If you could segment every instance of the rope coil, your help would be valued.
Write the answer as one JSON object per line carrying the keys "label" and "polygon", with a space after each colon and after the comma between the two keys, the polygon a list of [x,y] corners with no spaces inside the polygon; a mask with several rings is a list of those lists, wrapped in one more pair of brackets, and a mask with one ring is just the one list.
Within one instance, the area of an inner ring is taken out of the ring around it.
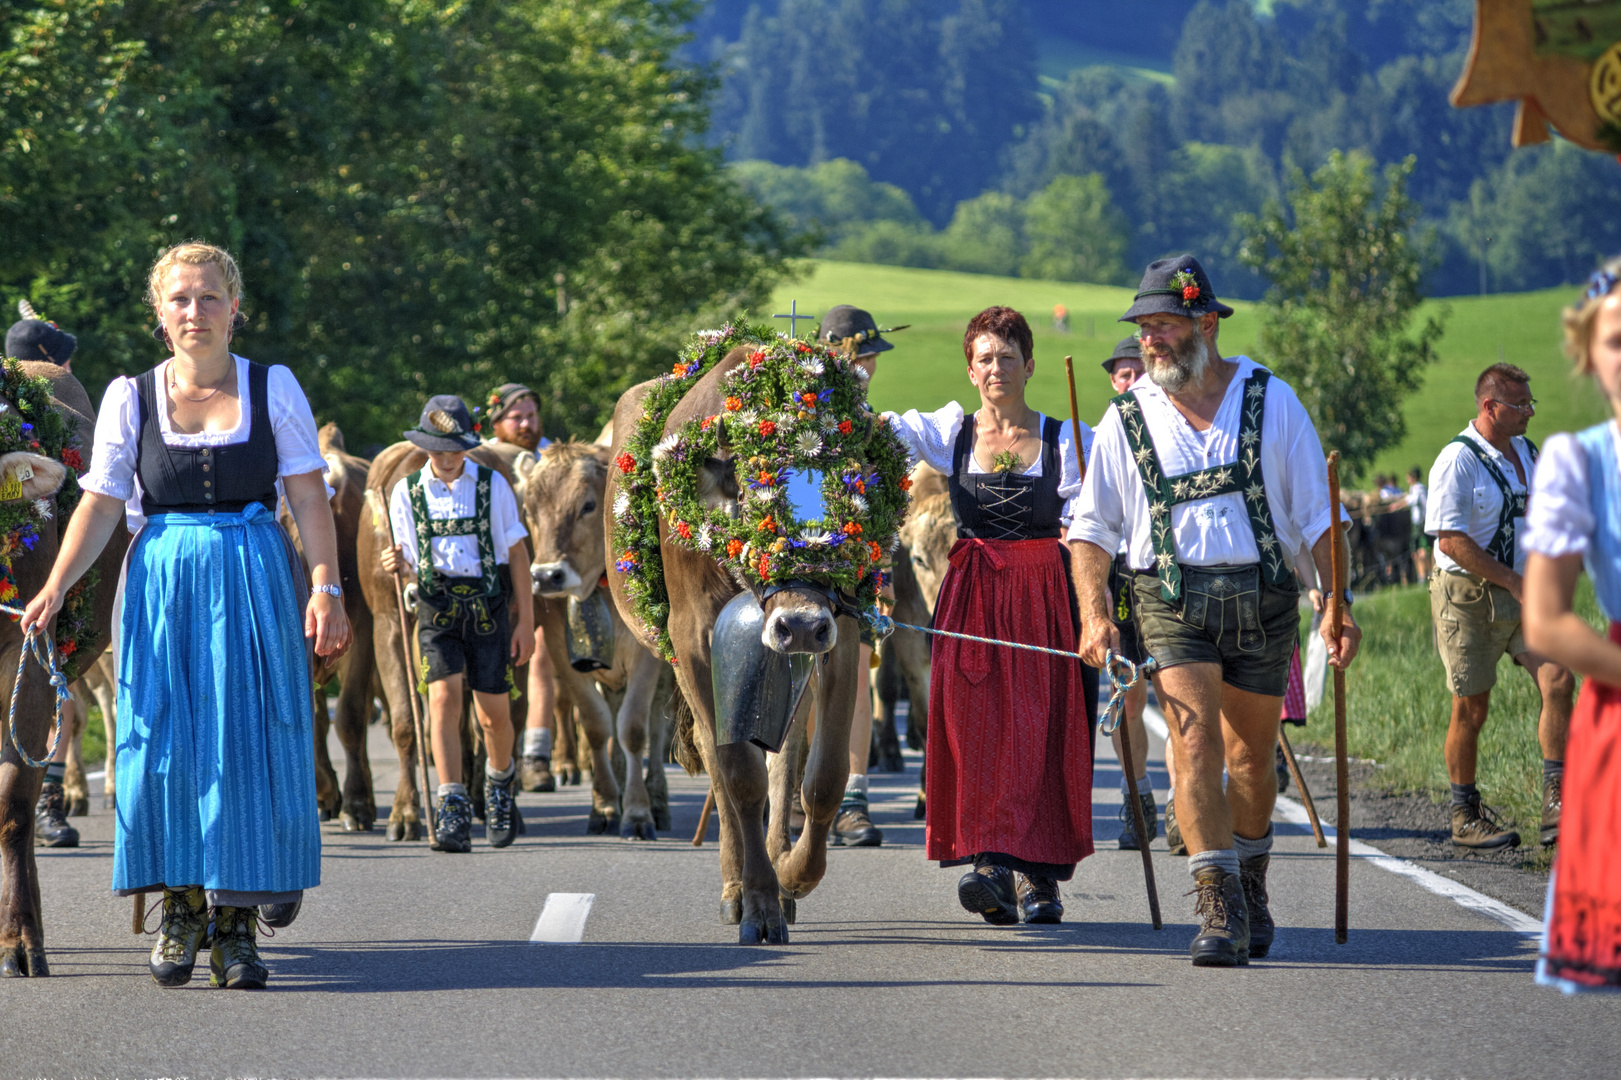
{"label": "rope coil", "polygon": [[[67,681],[61,669],[53,640],[37,631],[32,631],[26,635],[21,649],[8,713],[8,732],[11,745],[30,768],[42,769],[55,757],[63,732],[63,708],[70,696]],[[39,664],[49,675],[49,681],[55,692],[54,732],[49,749],[43,759],[36,760],[23,748],[17,730],[17,707],[27,660],[31,652]],[[21,618],[24,613],[22,608],[0,603],[0,611]]]}

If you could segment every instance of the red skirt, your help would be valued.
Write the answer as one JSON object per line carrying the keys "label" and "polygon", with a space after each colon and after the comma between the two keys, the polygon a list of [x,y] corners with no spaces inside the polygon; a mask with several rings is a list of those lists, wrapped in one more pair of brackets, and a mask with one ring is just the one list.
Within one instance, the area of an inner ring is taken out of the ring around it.
{"label": "red skirt", "polygon": [[[1621,987],[1621,862],[1614,853],[1621,844],[1621,689],[1589,677],[1584,683],[1571,720],[1563,786],[1563,809],[1547,931],[1547,946],[1540,973],[1575,984],[1575,988]],[[1621,645],[1621,624],[1610,623],[1609,640]]]}
{"label": "red skirt", "polygon": [[1297,645],[1291,657],[1281,719],[1304,725],[1307,718],[1307,706],[1299,645]]}
{"label": "red skirt", "polygon": [[[929,731],[926,754],[927,858],[951,865],[994,852],[1005,865],[1027,864],[1067,881],[1076,863],[1093,852],[1091,832],[1092,742],[1086,695],[1082,663],[1043,654],[936,637],[932,649]],[[955,543],[936,609],[935,628],[1075,652],[1077,641],[1066,550],[1057,540],[989,541],[968,539]]]}

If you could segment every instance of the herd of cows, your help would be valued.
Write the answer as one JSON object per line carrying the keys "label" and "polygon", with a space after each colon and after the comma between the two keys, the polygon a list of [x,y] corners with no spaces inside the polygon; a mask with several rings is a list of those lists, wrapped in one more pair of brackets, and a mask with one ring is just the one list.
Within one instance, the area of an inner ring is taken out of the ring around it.
{"label": "herd of cows", "polygon": [[[827,839],[846,782],[848,733],[855,697],[867,673],[858,671],[858,625],[820,590],[791,587],[760,598],[769,619],[784,628],[771,648],[821,656],[817,692],[806,696],[780,753],[770,755],[748,743],[716,746],[707,639],[720,608],[747,586],[704,555],[667,543],[663,549],[678,664],[668,666],[642,645],[642,632],[626,628],[622,581],[607,556],[613,488],[613,431],[631,431],[649,383],[627,391],[610,426],[596,443],[566,442],[549,445],[530,466],[517,446],[485,444],[469,457],[502,473],[517,491],[529,538],[538,617],[557,676],[557,771],[563,779],[584,764],[594,789],[587,832],[650,840],[671,827],[664,764],[666,754],[715,778],[723,880],[721,913],[746,943],[785,943],[796,905],[825,873]],[[319,432],[340,547],[340,575],[354,636],[350,649],[334,663],[317,662],[314,747],[321,815],[352,831],[371,831],[379,821],[365,731],[376,715],[388,726],[399,760],[397,785],[383,830],[390,842],[426,837],[409,695],[415,692],[394,579],[381,570],[379,554],[390,538],[386,495],[398,480],[424,465],[425,452],[403,441],[367,460],[346,452],[342,433],[330,423]],[[41,773],[25,767],[7,739],[0,763],[0,976],[48,973],[31,822]],[[913,505],[894,559],[895,619],[927,626],[956,532],[943,478],[923,465],[914,476]],[[897,633],[887,641],[872,677],[881,709],[876,752],[879,769],[901,766],[895,706],[903,685],[911,702],[907,739],[921,747],[928,701],[928,644],[921,634]],[[107,722],[106,801],[116,800],[116,706],[110,654],[103,651],[74,684],[80,728],[93,700]],[[45,673],[30,662],[17,689],[17,738],[36,756],[50,738],[54,698]],[[588,601],[598,589],[611,590],[612,655],[571,658],[569,651],[568,605]],[[94,411],[80,384],[53,364],[26,364],[28,371],[52,380],[54,406],[77,417],[82,433],[94,428]],[[718,381],[743,358],[730,356],[694,385],[669,419],[668,430],[718,410]],[[128,539],[121,529],[98,563],[103,583],[95,609],[102,636],[87,652],[102,652],[110,636],[113,592]],[[24,597],[38,590],[56,557],[57,534],[14,558],[14,577]],[[0,704],[10,703],[22,638],[14,621],[0,620]],[[66,787],[72,812],[85,812],[90,794],[75,737]],[[789,804],[802,776],[805,825],[797,840],[789,838]],[[335,729],[345,757],[341,779],[327,751],[328,729]],[[468,721],[462,745],[477,747],[477,725]],[[327,685],[339,683],[335,712],[328,709]],[[514,702],[515,723],[524,723],[527,701]],[[515,682],[522,693],[528,674],[520,669]],[[483,770],[469,759],[468,776]]]}

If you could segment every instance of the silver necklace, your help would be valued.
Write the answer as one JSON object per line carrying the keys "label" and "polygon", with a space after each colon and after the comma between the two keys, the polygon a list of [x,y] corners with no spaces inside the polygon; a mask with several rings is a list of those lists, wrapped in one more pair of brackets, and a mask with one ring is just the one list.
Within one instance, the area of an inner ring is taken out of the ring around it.
{"label": "silver necklace", "polygon": [[201,397],[192,397],[179,389],[172,364],[168,376],[169,385],[172,392],[177,393],[185,400],[192,403],[199,403],[206,402],[220,390],[224,384],[214,387]]}

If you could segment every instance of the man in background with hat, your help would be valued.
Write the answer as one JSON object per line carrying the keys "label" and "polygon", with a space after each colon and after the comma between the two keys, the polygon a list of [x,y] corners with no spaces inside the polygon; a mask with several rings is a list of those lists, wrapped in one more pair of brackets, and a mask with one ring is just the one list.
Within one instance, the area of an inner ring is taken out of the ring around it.
{"label": "man in background with hat", "polygon": [[71,359],[77,347],[76,336],[60,329],[55,323],[40,318],[26,299],[17,305],[22,318],[9,328],[5,341],[5,355],[21,360],[51,362],[71,372]]}
{"label": "man in background with hat", "polygon": [[[1147,685],[1140,682],[1126,694],[1123,722],[1112,735],[1117,759],[1122,761],[1120,739],[1129,737],[1139,775],[1133,778],[1121,777],[1122,802],[1119,813],[1121,828],[1117,843],[1121,850],[1139,850],[1129,801],[1134,793],[1141,803],[1149,842],[1158,837],[1158,812],[1148,774],[1148,740],[1143,718],[1147,700]],[[1133,663],[1142,663],[1145,658],[1134,617],[1130,588],[1131,572],[1126,562],[1126,546],[1123,539],[1110,570],[1109,581],[1111,616],[1119,634],[1121,655]],[[1134,334],[1118,342],[1110,356],[1100,363],[1117,395],[1126,393],[1144,373],[1139,342]],[[1172,802],[1167,802],[1167,830],[1171,827]],[[1169,838],[1174,848],[1180,838]],[[1167,754],[1167,767],[1172,762]]]}
{"label": "man in background with hat", "polygon": [[[1273,762],[1290,659],[1299,633],[1299,595],[1291,555],[1309,545],[1321,580],[1330,580],[1330,511],[1324,455],[1310,418],[1292,389],[1247,357],[1225,360],[1216,349],[1220,320],[1234,312],[1219,302],[1199,261],[1187,255],[1151,263],[1124,321],[1135,323],[1148,378],[1115,399],[1098,430],[1070,536],[1083,628],[1081,657],[1100,666],[1122,643],[1109,609],[1108,578],[1114,556],[1124,538],[1142,647],[1159,662],[1154,685],[1167,714],[1170,752],[1176,760],[1176,801],[1194,878],[1199,929],[1189,948],[1195,966],[1236,966],[1268,954],[1274,933],[1265,887],[1277,786]],[[1356,654],[1360,633],[1347,610],[1341,639],[1327,642],[1330,662],[1343,669]]]}
{"label": "man in background with hat", "polygon": [[[513,794],[515,774],[509,692],[512,688],[512,666],[527,662],[534,642],[532,591],[523,539],[527,536],[512,488],[498,471],[466,460],[468,451],[480,445],[471,416],[458,396],[438,395],[427,400],[417,427],[403,433],[404,438],[429,453],[425,467],[397,482],[390,495],[390,516],[396,544],[382,553],[381,568],[392,574],[402,563],[417,574],[417,634],[427,696],[433,757],[440,778],[434,851],[470,852],[472,807],[462,776],[461,713],[464,681],[471,690],[488,755],[485,778],[486,836],[493,848],[509,846],[519,830]],[[517,613],[517,625],[509,630],[509,604]]]}
{"label": "man in background with hat", "polygon": [[[528,711],[523,732],[519,778],[520,787],[525,791],[548,792],[557,790],[551,763],[555,736],[556,672],[545,644],[544,629],[537,619],[533,655],[528,668],[527,704]],[[537,393],[523,384],[508,381],[491,391],[486,400],[492,436],[484,441],[507,456],[520,483],[518,498],[521,503],[521,484],[538,460],[538,452],[551,444],[543,435]]]}
{"label": "man in background with hat", "polygon": [[[868,793],[868,770],[871,751],[873,718],[870,683],[865,693],[857,693],[849,743],[850,772],[845,793],[832,829],[832,843],[836,845],[876,847],[882,845],[883,833],[871,822]],[[847,304],[831,307],[818,329],[818,340],[835,348],[850,348],[858,369],[869,383],[875,372],[878,355],[895,347],[881,336],[877,323],[869,312]],[[873,640],[869,630],[863,627],[859,669],[865,676],[872,668]],[[887,600],[894,596],[886,585]]]}

